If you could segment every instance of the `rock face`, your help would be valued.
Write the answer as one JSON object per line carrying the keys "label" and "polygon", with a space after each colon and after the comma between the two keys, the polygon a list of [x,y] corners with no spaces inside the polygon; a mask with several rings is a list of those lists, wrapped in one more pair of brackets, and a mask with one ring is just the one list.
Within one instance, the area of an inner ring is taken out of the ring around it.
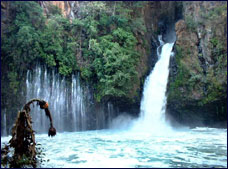
{"label": "rock face", "polygon": [[[157,47],[160,45],[158,41],[158,35],[163,35],[163,39],[165,42],[174,41],[175,37],[174,23],[181,18],[181,5],[179,2],[165,1],[166,2],[160,1],[151,1],[146,3],[145,3],[143,7],[137,9],[137,11],[140,11],[140,17],[142,17],[146,28],[146,33],[136,32],[136,37],[138,41],[136,48],[142,55],[140,57],[140,62],[137,68],[138,78],[141,82],[135,85],[134,92],[131,93],[137,93],[136,89],[139,93],[136,101],[139,108],[141,96],[143,88],[143,84],[144,80],[153,68],[157,60]],[[146,41],[146,45],[142,43]]]}
{"label": "rock face", "polygon": [[172,115],[178,122],[189,125],[200,126],[206,125],[207,126],[224,126],[227,115],[226,105],[227,91],[227,21],[227,2],[208,2],[204,1],[202,2],[183,2],[183,14],[184,18],[176,23],[175,28],[177,37],[176,46],[176,57],[170,62],[177,64],[171,68],[168,90],[168,100],[167,107],[168,115]]}
{"label": "rock face", "polygon": [[73,19],[75,17],[75,13],[76,14],[79,7],[79,1],[39,1],[40,6],[44,9],[44,14],[47,15],[50,11],[52,7],[53,6],[54,6],[58,7],[63,15],[64,16],[70,19]]}
{"label": "rock face", "polygon": [[6,1],[1,1],[1,36],[2,36],[7,27],[7,25],[9,21],[9,3]]}
{"label": "rock face", "polygon": [[134,11],[140,11],[140,16],[143,20],[146,28],[146,33],[139,32],[135,32],[136,37],[138,42],[136,48],[141,54],[139,64],[137,67],[138,77],[139,81],[135,83],[133,90],[132,88],[131,96],[134,100],[134,103],[123,100],[116,104],[119,108],[121,112],[129,112],[134,115],[140,114],[140,104],[142,96],[144,81],[147,76],[153,68],[158,59],[157,52],[157,47],[160,45],[158,39],[158,35],[163,35],[163,40],[166,42],[174,41],[175,37],[175,29],[174,31],[175,22],[182,17],[182,4],[178,2],[166,1],[165,2],[161,1],[151,1],[144,3],[143,7],[135,9]]}

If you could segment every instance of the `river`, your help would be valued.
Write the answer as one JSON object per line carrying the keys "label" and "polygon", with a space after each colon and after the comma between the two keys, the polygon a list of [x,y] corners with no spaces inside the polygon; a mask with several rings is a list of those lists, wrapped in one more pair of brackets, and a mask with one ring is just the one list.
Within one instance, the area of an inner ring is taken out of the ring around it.
{"label": "river", "polygon": [[[203,128],[196,128],[194,129],[186,129],[176,130],[172,132],[154,135],[147,132],[133,132],[130,130],[100,130],[77,132],[69,132],[59,133],[53,138],[48,137],[47,134],[36,134],[36,141],[41,144],[44,149],[45,159],[50,161],[42,163],[41,167],[72,168],[83,167],[121,167],[125,168],[130,167],[134,168],[147,167],[187,168],[196,167],[222,167],[227,168],[227,129]],[[8,141],[11,137],[2,137],[2,143]]]}

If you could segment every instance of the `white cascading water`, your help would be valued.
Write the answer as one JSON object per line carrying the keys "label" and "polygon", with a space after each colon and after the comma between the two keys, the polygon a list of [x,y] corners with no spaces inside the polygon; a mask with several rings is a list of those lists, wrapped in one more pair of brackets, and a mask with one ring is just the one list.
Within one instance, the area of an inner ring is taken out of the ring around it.
{"label": "white cascading water", "polygon": [[6,113],[4,109],[2,113],[3,113],[3,130],[1,131],[3,131],[2,135],[7,135],[7,129],[6,124],[7,126]]}
{"label": "white cascading water", "polygon": [[[135,129],[147,131],[156,131],[160,132],[161,130],[165,130],[170,127],[166,125],[164,117],[166,101],[166,91],[169,72],[169,63],[170,57],[172,54],[172,50],[174,43],[166,43],[166,44],[161,40],[161,36],[159,36],[160,45],[157,50],[158,58],[158,60],[154,67],[154,68],[146,79],[144,84],[143,97],[141,101],[140,112],[140,116],[136,123],[135,122],[134,129]],[[159,52],[159,48],[161,48],[161,52]]]}
{"label": "white cascading water", "polygon": [[[57,75],[54,70],[49,74],[46,68],[42,69],[41,66],[37,66],[33,72],[29,71],[27,72],[26,83],[27,92],[26,99],[27,101],[33,98],[40,98],[48,102],[53,117],[54,125],[59,132],[67,130],[69,131],[86,130],[85,104],[83,98],[83,93],[78,76],[79,75],[72,75],[71,79],[70,84],[67,84],[66,79],[59,76],[61,75]],[[36,105],[31,111],[32,115],[32,119],[34,128],[36,132],[46,132],[49,127],[49,121],[44,112],[40,110]]]}
{"label": "white cascading water", "polygon": [[[44,100],[48,102],[49,106],[52,116],[54,126],[58,132],[69,131],[81,131],[95,129],[102,129],[107,128],[116,111],[111,103],[109,103],[106,105],[99,105],[95,106],[93,105],[90,92],[86,86],[82,87],[80,83],[80,77],[79,73],[73,75],[67,79],[59,75],[57,71],[53,70],[49,72],[45,66],[37,65],[33,71],[29,70],[27,71],[26,84],[26,91],[27,89],[26,99],[27,101],[34,98],[39,98]],[[41,111],[38,106],[33,106],[31,111],[34,130],[39,133],[44,133],[48,131],[50,125],[49,120],[45,115],[44,111]]]}

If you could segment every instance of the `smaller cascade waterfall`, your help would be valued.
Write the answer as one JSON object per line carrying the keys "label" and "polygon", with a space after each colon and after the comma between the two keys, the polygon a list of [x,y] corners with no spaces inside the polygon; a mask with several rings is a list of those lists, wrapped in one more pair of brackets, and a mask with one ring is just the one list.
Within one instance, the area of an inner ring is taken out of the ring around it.
{"label": "smaller cascade waterfall", "polygon": [[111,124],[113,118],[114,110],[113,106],[109,101],[108,104],[108,116],[107,114],[108,118],[107,121],[108,119],[108,124]]}
{"label": "smaller cascade waterfall", "polygon": [[[27,71],[26,85],[27,91],[26,100],[29,100],[33,98],[40,98],[47,101],[49,104],[50,110],[53,115],[54,125],[59,132],[67,130],[68,131],[86,130],[86,123],[85,108],[83,96],[83,91],[80,85],[80,82],[78,76],[80,75],[72,75],[70,81],[67,81],[64,77],[60,77],[53,69],[51,73],[45,68],[38,65],[33,72],[31,71]],[[47,118],[45,117],[45,113],[41,111],[38,107],[34,107],[34,110],[30,112],[32,112],[32,116],[33,124],[35,131],[40,132],[46,132],[49,127],[49,123]]]}
{"label": "smaller cascade waterfall", "polygon": [[75,7],[75,3],[77,2],[73,1],[71,2],[70,3],[70,7],[71,5],[70,11],[70,15],[71,19],[74,19],[75,18],[73,10]]}
{"label": "smaller cascade waterfall", "polygon": [[[169,69],[169,62],[172,51],[172,50],[174,43],[164,43],[161,36],[159,36],[160,45],[157,49],[158,56],[158,60],[154,67],[154,68],[146,79],[144,84],[143,97],[141,101],[140,112],[140,116],[137,122],[136,121],[135,129],[152,131],[161,131],[161,130],[166,128],[166,123],[165,125],[164,117],[166,101],[166,94],[165,96],[168,79]],[[160,49],[158,48],[161,48],[161,52],[159,51]]]}
{"label": "smaller cascade waterfall", "polygon": [[162,39],[162,35],[159,35],[158,38],[160,44],[157,48],[157,53],[158,59],[160,59],[161,49],[161,48],[164,44],[163,40]]}
{"label": "smaller cascade waterfall", "polygon": [[[70,106],[71,104],[72,109],[72,119],[75,119],[72,127],[73,127],[74,132],[75,131],[79,128],[83,129],[81,130],[86,130],[86,125],[85,127],[86,121],[85,106],[83,100],[83,93],[78,76],[79,75],[72,75],[72,82],[71,87],[72,85],[71,91],[72,95],[70,100],[71,100]],[[79,112],[78,114],[74,113],[73,112]]]}
{"label": "smaller cascade waterfall", "polygon": [[[52,114],[53,122],[55,127],[58,132],[69,131],[82,131],[87,130],[102,129],[107,128],[111,120],[115,115],[116,111],[111,103],[103,104],[93,104],[92,97],[87,87],[81,87],[80,81],[79,74],[74,74],[68,79],[60,76],[56,70],[47,70],[47,68],[43,66],[37,65],[33,71],[28,70],[26,80],[26,88],[27,92],[26,97],[26,101],[35,98],[39,98],[44,100],[48,102],[50,110]],[[45,115],[46,114],[42,111],[35,105],[31,112],[32,114],[33,127],[36,132],[40,133],[47,132],[49,125],[49,121]]]}
{"label": "smaller cascade waterfall", "polygon": [[5,135],[3,136],[7,135],[7,128],[6,127],[7,123],[6,116],[6,112],[3,112],[3,127],[2,131],[3,131],[2,135]]}

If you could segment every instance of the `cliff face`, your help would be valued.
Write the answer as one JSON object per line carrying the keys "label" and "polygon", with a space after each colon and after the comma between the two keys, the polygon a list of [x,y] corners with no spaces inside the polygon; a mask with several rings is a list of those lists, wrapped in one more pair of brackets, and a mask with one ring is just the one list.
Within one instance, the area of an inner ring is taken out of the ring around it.
{"label": "cliff face", "polygon": [[152,1],[145,3],[143,7],[137,9],[137,11],[140,11],[140,17],[143,18],[144,24],[146,28],[146,33],[140,32],[136,32],[136,36],[138,41],[136,48],[141,53],[139,65],[137,66],[138,78],[141,82],[141,83],[136,84],[135,88],[133,89],[133,93],[135,93],[134,90],[136,90],[141,93],[138,95],[137,102],[140,103],[141,95],[143,88],[144,80],[150,72],[154,66],[157,60],[157,47],[160,45],[158,41],[158,35],[163,35],[163,40],[166,42],[173,41],[175,38],[174,24],[177,20],[181,18],[181,4],[178,2],[168,1],[162,2],[164,1]]}
{"label": "cliff face", "polygon": [[63,15],[64,16],[70,19],[74,18],[76,13],[77,13],[77,11],[79,7],[79,1],[39,1],[40,6],[44,9],[44,14],[46,15],[50,12],[51,12],[52,7],[54,6],[58,7]]}
{"label": "cliff face", "polygon": [[[221,121],[221,119],[226,120],[227,113],[226,109],[227,87],[227,21],[227,2],[205,2],[183,2],[183,14],[184,18],[176,23],[175,28],[177,37],[176,46],[176,58],[170,62],[175,63],[171,69],[168,91],[168,103],[167,108],[169,113],[179,122],[191,125],[192,121],[196,123],[192,125],[215,125],[215,123]],[[212,123],[211,119],[215,120]]]}
{"label": "cliff face", "polygon": [[[133,103],[128,101],[123,100],[115,104],[120,108],[120,112],[127,111],[138,115],[144,80],[152,69],[157,60],[156,49],[159,44],[156,36],[162,33],[164,42],[170,42],[177,38],[175,48],[176,52],[176,56],[171,59],[169,83],[167,93],[168,98],[167,105],[167,115],[176,121],[191,125],[192,121],[196,121],[194,125],[211,125],[213,120],[218,122],[226,119],[227,77],[227,23],[226,2],[184,2],[162,1],[150,1],[144,3],[142,7],[137,7],[134,11],[132,15],[136,15],[136,10],[142,19],[146,29],[146,32],[138,31],[134,32],[137,39],[137,43],[136,48],[141,54],[139,58],[139,63],[136,69],[138,73],[138,80],[135,84],[130,94],[134,101]],[[88,2],[70,1],[38,1],[46,16],[54,10],[53,6],[58,7],[63,15],[71,20],[74,18],[80,18],[80,8],[86,8]],[[1,3],[1,10],[2,14],[1,19],[1,36],[7,31],[7,26],[10,22],[10,15],[9,13],[10,3],[6,1]],[[76,55],[78,64],[85,64],[85,61],[82,59],[81,52]]]}
{"label": "cliff face", "polygon": [[9,3],[6,1],[1,1],[1,36],[2,36],[7,27],[9,20]]}
{"label": "cliff face", "polygon": [[[164,1],[148,1],[150,2],[145,2],[143,6],[132,11],[138,11],[140,16],[143,20],[143,25],[145,25],[146,31],[145,33],[139,31],[135,33],[138,42],[136,48],[141,54],[139,59],[139,63],[137,67],[138,77],[138,81],[134,83],[134,87],[131,91],[131,98],[135,98],[133,103],[123,100],[116,105],[120,108],[120,111],[129,112],[132,114],[136,115],[140,113],[140,104],[142,96],[144,81],[147,76],[153,68],[157,60],[157,47],[160,45],[158,39],[158,35],[163,35],[163,40],[166,42],[174,40],[175,36],[174,23],[182,17],[181,9],[182,11],[181,3],[177,2],[168,1],[162,2]],[[132,14],[135,15],[135,12]],[[171,34],[171,36],[167,36]]]}

